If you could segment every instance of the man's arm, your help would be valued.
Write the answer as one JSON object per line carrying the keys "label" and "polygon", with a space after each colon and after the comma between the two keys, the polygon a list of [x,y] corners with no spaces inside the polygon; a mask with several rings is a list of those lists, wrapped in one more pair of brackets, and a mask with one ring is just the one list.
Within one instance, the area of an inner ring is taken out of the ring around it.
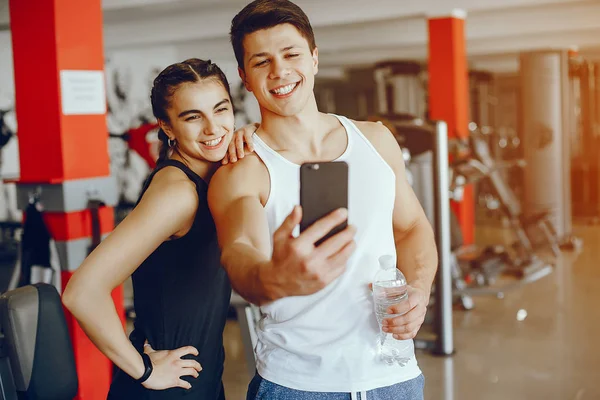
{"label": "man's arm", "polygon": [[269,292],[267,280],[268,275],[261,279],[262,272],[270,261],[270,236],[266,216],[261,201],[261,194],[265,192],[264,181],[268,182],[269,177],[263,174],[267,172],[257,167],[256,162],[248,162],[252,157],[248,157],[237,164],[219,168],[212,178],[209,187],[208,198],[210,209],[216,224],[219,242],[222,249],[221,263],[227,272],[233,287],[235,291],[248,301],[255,304],[261,304],[274,300],[275,295]]}
{"label": "man's arm", "polygon": [[329,239],[317,248],[313,244],[346,218],[346,212],[335,212],[317,222],[295,239],[291,234],[300,221],[302,215],[300,207],[295,207],[272,237],[272,244],[265,211],[263,207],[269,195],[270,178],[265,166],[255,155],[249,155],[235,164],[219,168],[211,180],[208,196],[210,208],[215,221],[222,253],[222,263],[236,292],[251,303],[262,305],[287,296],[312,294],[320,290],[340,275],[345,269],[346,262],[354,250],[353,238],[356,230],[351,227]]}
{"label": "man's arm", "polygon": [[401,150],[396,140],[389,130],[381,124],[369,122],[364,122],[357,125],[392,169],[396,178],[396,186],[393,216],[393,226],[398,268],[403,272],[410,287],[409,292],[409,300],[402,305],[390,307],[391,314],[405,314],[389,320],[389,332],[395,333],[398,339],[408,339],[415,336],[423,322],[438,264],[438,257],[433,230],[415,194],[406,177],[405,167]]}

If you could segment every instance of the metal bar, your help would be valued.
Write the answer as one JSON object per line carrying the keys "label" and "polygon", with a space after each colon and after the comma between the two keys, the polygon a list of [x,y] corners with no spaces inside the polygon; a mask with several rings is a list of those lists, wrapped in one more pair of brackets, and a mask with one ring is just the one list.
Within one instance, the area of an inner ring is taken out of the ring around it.
{"label": "metal bar", "polygon": [[[561,220],[562,231],[559,237],[569,237],[572,233],[572,201],[571,168],[571,135],[570,122],[576,105],[571,100],[568,95],[570,82],[569,71],[569,58],[568,51],[562,51],[560,55],[561,71],[560,75],[561,111],[561,131],[558,138],[561,148],[561,159],[560,163],[562,167],[562,196],[561,200],[562,206],[560,209],[562,213],[560,216]],[[590,101],[593,105],[593,93],[590,91]],[[593,107],[589,118],[593,120]],[[593,135],[593,121],[591,121],[592,130]],[[591,82],[593,89],[593,79]],[[593,68],[590,72],[593,74]],[[592,74],[590,78],[594,79]]]}
{"label": "metal bar", "polygon": [[59,183],[17,183],[17,204],[19,209],[25,210],[30,202],[34,199],[40,202],[43,206],[45,211],[52,212],[73,212],[85,210],[89,207],[89,201],[93,199],[100,200],[105,204],[109,206],[114,206],[118,203],[119,197],[119,193],[116,180],[113,176],[107,177],[98,177],[66,181]]}
{"label": "metal bar", "polygon": [[449,176],[447,124],[440,121],[436,123],[434,146],[433,173],[435,213],[434,226],[439,262],[436,280],[435,301],[435,312],[436,341],[433,352],[442,355],[450,355],[454,353],[452,309],[452,295],[450,228]]}
{"label": "metal bar", "polygon": [[[594,136],[596,139],[594,146],[597,150],[599,142],[597,138],[600,136],[600,63],[596,62],[594,65],[594,90],[595,96],[593,100],[595,107],[593,112],[596,117],[596,120],[594,126]],[[591,186],[596,188],[596,194],[600,197],[600,173],[598,173],[596,180]],[[600,162],[599,157],[596,156],[593,164],[597,172],[600,170]],[[600,200],[596,205],[595,215],[600,217]]]}
{"label": "metal bar", "polygon": [[252,306],[237,293],[233,292],[231,296],[230,305],[234,307],[236,311],[238,323],[240,327],[243,346],[248,376],[249,381],[253,378],[256,372],[256,363],[254,351],[257,341],[255,318],[253,311]]}

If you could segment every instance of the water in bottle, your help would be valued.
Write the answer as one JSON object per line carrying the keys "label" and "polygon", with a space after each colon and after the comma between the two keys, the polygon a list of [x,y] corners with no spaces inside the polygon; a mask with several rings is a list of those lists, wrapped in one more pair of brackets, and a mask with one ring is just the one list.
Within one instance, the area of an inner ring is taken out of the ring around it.
{"label": "water in bottle", "polygon": [[388,314],[387,310],[390,306],[398,304],[408,300],[407,284],[404,276],[401,271],[396,268],[394,257],[389,256],[383,256],[379,259],[380,269],[376,275],[373,284],[373,294],[375,311],[380,331],[378,342],[378,349],[381,360],[388,365],[392,365],[397,363],[403,366],[410,360],[414,353],[414,345],[412,340],[398,340],[394,338],[392,333],[387,333],[382,330],[382,321],[387,318],[392,318],[402,314]]}

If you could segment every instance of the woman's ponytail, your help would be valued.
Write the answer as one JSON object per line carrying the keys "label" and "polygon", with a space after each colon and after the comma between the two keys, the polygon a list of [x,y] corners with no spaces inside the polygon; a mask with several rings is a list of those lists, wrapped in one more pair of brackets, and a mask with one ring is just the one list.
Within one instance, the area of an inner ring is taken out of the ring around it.
{"label": "woman's ponytail", "polygon": [[168,137],[162,128],[159,128],[158,134],[159,144],[159,154],[158,158],[157,163],[158,164],[168,159],[169,155],[169,139]]}

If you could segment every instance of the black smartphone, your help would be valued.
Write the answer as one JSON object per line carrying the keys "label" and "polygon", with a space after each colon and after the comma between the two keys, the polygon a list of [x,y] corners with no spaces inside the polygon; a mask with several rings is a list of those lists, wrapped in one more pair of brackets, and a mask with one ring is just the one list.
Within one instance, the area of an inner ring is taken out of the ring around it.
{"label": "black smartphone", "polygon": [[[333,162],[313,163],[305,163],[301,165],[300,172],[300,202],[303,212],[300,228],[301,233],[315,222],[335,210],[341,208],[348,208],[348,166],[346,162],[338,161]],[[347,227],[347,221],[344,221],[315,243],[316,247],[329,238]]]}

